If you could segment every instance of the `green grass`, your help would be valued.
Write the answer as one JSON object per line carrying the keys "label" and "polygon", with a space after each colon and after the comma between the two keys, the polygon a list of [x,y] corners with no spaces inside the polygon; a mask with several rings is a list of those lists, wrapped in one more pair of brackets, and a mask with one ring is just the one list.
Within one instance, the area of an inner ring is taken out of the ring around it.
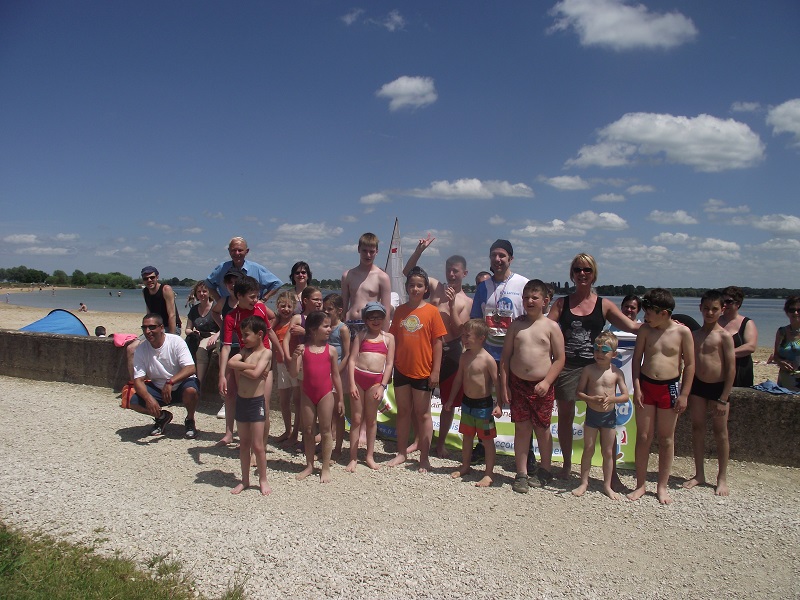
{"label": "green grass", "polygon": [[[60,600],[91,599],[159,600],[164,599],[179,600],[195,598],[192,581],[183,572],[180,562],[169,559],[167,554],[154,555],[146,561],[147,571],[138,568],[133,561],[119,557],[105,558],[95,554],[90,547],[70,544],[41,535],[28,535],[17,532],[0,523],[0,598],[11,600],[24,599]],[[229,587],[220,600],[244,600],[245,579],[237,578]]]}

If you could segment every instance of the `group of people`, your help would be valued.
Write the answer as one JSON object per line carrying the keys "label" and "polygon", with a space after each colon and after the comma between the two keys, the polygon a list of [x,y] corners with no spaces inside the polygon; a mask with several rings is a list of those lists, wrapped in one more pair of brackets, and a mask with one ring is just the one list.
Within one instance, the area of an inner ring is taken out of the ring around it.
{"label": "group of people", "polygon": [[[659,440],[658,498],[661,503],[671,503],[667,485],[672,463],[675,423],[688,406],[692,416],[697,472],[685,487],[704,483],[703,444],[707,413],[711,414],[719,455],[718,494],[726,494],[728,398],[733,385],[752,385],[752,361],[747,362],[758,341],[754,322],[737,314],[743,298],[737,288],[709,292],[700,299],[704,325],[696,333],[672,319],[675,303],[667,289],[653,289],[642,298],[627,297],[620,308],[593,292],[599,269],[593,257],[582,253],[573,258],[569,272],[576,291],[555,301],[549,285],[513,272],[513,245],[499,238],[489,249],[490,272],[479,273],[474,300],[461,289],[468,272],[465,258],[456,254],[445,261],[445,282],[429,276],[416,262],[435,239],[422,239],[405,265],[407,303],[392,307],[389,276],[375,264],[379,238],[367,232],[358,241],[359,264],[342,275],[342,293],[326,295],[308,283],[312,273],[307,262],[297,262],[290,273],[292,287],[279,293],[274,312],[264,305],[284,284],[266,268],[247,259],[247,241],[233,237],[228,248],[230,257],[192,290],[198,301],[187,317],[187,344],[179,336],[181,324],[171,287],[159,283],[155,267],[142,269],[148,313],[142,321],[143,340],[129,352],[135,391],[130,407],[155,418],[150,435],[160,435],[173,416],[165,407],[180,402],[186,406],[186,438],[197,436],[194,417],[199,391],[217,336],[220,349],[218,390],[224,399],[225,433],[217,444],[230,445],[238,428],[242,477],[233,494],[250,486],[250,463],[255,458],[261,494],[269,494],[265,450],[269,429],[269,396],[276,377],[285,432],[277,441],[298,442],[301,434],[307,465],[296,477],[302,480],[313,473],[319,443],[322,482],[330,481],[332,452],[341,450],[344,433],[345,394],[349,400],[350,456],[346,471],[356,471],[360,435],[367,438],[366,466],[379,469],[374,454],[377,418],[389,382],[393,383],[397,414],[397,454],[386,464],[397,467],[418,449],[420,473],[430,470],[429,451],[446,456],[445,437],[451,428],[456,407],[461,407],[459,431],[463,437],[462,465],[451,476],[467,476],[477,450],[484,452],[485,473],[476,486],[490,486],[494,480],[496,419],[509,404],[515,429],[515,491],[525,494],[530,486],[570,477],[575,400],[587,402],[581,482],[573,493],[583,495],[588,488],[591,459],[598,433],[603,457],[603,492],[619,499],[615,462],[615,405],[629,400],[627,384],[613,361],[617,351],[616,330],[637,334],[633,363],[633,394],[637,409],[636,488],[628,497],[635,501],[645,493],[647,461],[654,434]],[[792,323],[775,346],[799,356],[800,299],[786,307]],[[564,461],[560,471],[552,472],[551,419],[554,405],[558,407],[558,439]],[[442,406],[438,439],[434,445],[430,392],[439,387]],[[531,449],[535,434],[542,462],[536,468]],[[787,357],[781,371],[796,371],[796,358]],[[645,310],[643,323],[636,318],[641,308]]]}

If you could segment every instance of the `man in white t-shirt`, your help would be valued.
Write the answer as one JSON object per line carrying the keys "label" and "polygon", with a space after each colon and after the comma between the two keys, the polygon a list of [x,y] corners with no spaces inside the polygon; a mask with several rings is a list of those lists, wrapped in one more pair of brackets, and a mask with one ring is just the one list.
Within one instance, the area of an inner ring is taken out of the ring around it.
{"label": "man in white t-shirt", "polygon": [[188,347],[180,336],[166,333],[162,316],[149,312],[142,320],[142,330],[147,342],[139,344],[134,353],[133,362],[135,394],[130,398],[130,408],[140,413],[154,417],[154,425],[148,434],[152,436],[162,435],[166,426],[173,418],[172,413],[161,408],[169,405],[182,403],[187,409],[185,438],[190,439],[196,438],[195,412],[199,396],[199,389],[195,373],[195,365]]}

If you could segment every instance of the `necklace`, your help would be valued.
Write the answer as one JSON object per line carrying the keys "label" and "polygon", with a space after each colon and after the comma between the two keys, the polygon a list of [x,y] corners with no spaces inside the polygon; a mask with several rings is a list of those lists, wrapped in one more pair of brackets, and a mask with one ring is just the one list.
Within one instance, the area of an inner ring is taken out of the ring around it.
{"label": "necklace", "polygon": [[502,283],[502,291],[492,278],[494,286],[494,290],[491,297],[494,298],[494,309],[493,314],[498,315],[498,301],[502,298],[502,294],[505,290],[508,282],[514,273],[510,273],[504,280]]}

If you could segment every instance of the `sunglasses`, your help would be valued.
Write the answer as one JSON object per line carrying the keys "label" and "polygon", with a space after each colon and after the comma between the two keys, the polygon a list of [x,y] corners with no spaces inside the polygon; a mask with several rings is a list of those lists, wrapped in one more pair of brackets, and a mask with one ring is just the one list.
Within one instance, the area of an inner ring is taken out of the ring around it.
{"label": "sunglasses", "polygon": [[307,275],[307,271],[304,270],[294,271],[294,275]]}
{"label": "sunglasses", "polygon": [[141,278],[145,281],[155,280],[157,279],[157,275],[150,275],[148,276],[144,276]]}
{"label": "sunglasses", "polygon": [[594,272],[592,267],[573,267],[572,269],[572,273],[577,274],[582,273],[586,274],[590,274]]}
{"label": "sunglasses", "polygon": [[645,299],[642,303],[642,307],[645,311],[650,310],[658,314],[664,311],[670,313],[672,312],[671,309],[666,309],[653,304]]}
{"label": "sunglasses", "polygon": [[594,349],[595,347],[595,351],[600,352],[604,354],[612,352],[613,350],[610,346],[603,344],[605,345],[599,345],[595,344]]}
{"label": "sunglasses", "polygon": [[157,329],[163,326],[164,325],[145,325],[141,326],[141,331],[152,331]]}

